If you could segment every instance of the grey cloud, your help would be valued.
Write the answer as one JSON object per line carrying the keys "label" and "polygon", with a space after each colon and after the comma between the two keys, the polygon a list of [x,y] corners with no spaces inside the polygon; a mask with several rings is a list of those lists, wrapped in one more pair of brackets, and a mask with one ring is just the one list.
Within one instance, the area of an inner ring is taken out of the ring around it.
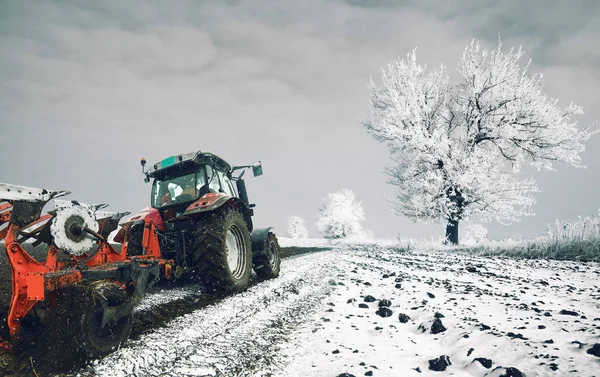
{"label": "grey cloud", "polygon": [[[523,44],[536,60],[536,69],[546,71],[552,96],[578,100],[593,113],[599,102],[591,95],[598,82],[597,52],[588,45],[598,36],[591,29],[597,13],[580,3],[535,1],[526,3],[485,1],[447,2],[387,1],[353,2],[331,1],[212,1],[134,2],[5,2],[0,7],[0,142],[11,141],[0,152],[0,181],[71,189],[81,201],[111,202],[112,208],[133,210],[146,206],[149,188],[142,183],[138,160],[143,156],[153,161],[175,153],[208,148],[236,164],[262,158],[266,176],[249,182],[252,198],[258,203],[257,222],[283,229],[288,215],[301,215],[311,224],[321,200],[327,193],[345,187],[354,190],[366,210],[368,227],[380,236],[439,236],[442,228],[415,225],[386,211],[385,193],[394,190],[385,184],[384,166],[390,163],[384,147],[371,139],[359,124],[367,109],[366,81],[391,59],[418,47],[419,59],[433,67],[443,62],[452,67],[472,37],[484,38],[493,47],[499,33],[507,44]],[[568,216],[575,210],[587,215],[600,205],[591,198],[600,183],[596,181],[600,167],[591,164],[585,172],[562,169],[553,177],[540,176],[542,209],[566,190],[560,179],[568,174],[573,180],[587,179],[589,187],[576,194],[590,201],[547,213],[510,228],[493,227],[491,235],[536,234],[546,222]],[[593,141],[585,158],[596,155],[598,141]]]}

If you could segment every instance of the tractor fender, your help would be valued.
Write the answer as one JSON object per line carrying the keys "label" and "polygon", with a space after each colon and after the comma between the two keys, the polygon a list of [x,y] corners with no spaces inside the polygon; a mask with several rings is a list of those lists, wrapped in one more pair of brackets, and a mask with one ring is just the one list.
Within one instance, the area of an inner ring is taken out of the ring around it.
{"label": "tractor fender", "polygon": [[217,209],[227,207],[227,206],[232,207],[239,211],[243,216],[247,224],[248,230],[251,233],[253,228],[252,218],[251,220],[252,212],[238,197],[233,197],[223,193],[208,193],[190,205],[183,214],[183,216],[192,216],[213,211]]}
{"label": "tractor fender", "polygon": [[138,213],[127,218],[125,220],[121,221],[120,225],[124,228],[128,225],[136,222],[143,221],[144,223],[151,222],[155,225],[158,230],[164,231],[164,223],[160,214],[158,210],[152,207],[148,207],[143,209]]}
{"label": "tractor fender", "polygon": [[183,215],[184,216],[189,216],[201,213],[212,211],[224,205],[232,197],[224,193],[207,193],[200,198],[189,205]]}
{"label": "tractor fender", "polygon": [[253,256],[262,254],[266,252],[268,244],[269,233],[273,233],[273,227],[267,228],[261,228],[253,230],[251,233],[252,252]]}

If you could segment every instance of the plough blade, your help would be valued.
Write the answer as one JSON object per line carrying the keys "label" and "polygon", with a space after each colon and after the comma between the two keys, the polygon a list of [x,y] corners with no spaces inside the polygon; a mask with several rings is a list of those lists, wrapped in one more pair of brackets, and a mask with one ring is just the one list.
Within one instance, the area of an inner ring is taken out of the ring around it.
{"label": "plough blade", "polygon": [[108,207],[108,204],[93,204],[81,203],[75,200],[58,200],[58,199],[54,201],[55,210],[59,210],[72,207],[73,205],[80,206],[87,208],[88,208],[94,212],[96,212],[100,209],[102,209]]}
{"label": "plough blade", "polygon": [[13,201],[36,202],[47,202],[52,199],[70,194],[70,191],[58,190],[49,190],[24,186],[12,185],[13,184],[0,183],[0,200]]}
{"label": "plough blade", "polygon": [[96,219],[97,221],[106,220],[113,220],[120,221],[120,219],[132,213],[127,211],[126,212],[122,212],[102,211],[98,211],[94,214],[96,215]]}
{"label": "plough blade", "polygon": [[119,221],[124,217],[130,214],[132,212],[121,212],[101,211],[97,211],[95,214],[97,222],[99,223],[100,230],[99,233],[107,240],[111,232],[117,229],[119,225]]}

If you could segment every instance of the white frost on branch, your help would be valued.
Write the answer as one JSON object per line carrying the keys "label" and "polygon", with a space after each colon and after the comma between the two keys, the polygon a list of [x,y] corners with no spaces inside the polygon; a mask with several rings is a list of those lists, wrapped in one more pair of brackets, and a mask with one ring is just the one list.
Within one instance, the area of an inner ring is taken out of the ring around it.
{"label": "white frost on branch", "polygon": [[288,226],[287,227],[287,237],[294,239],[303,239],[308,238],[308,232],[305,225],[305,221],[303,218],[296,216],[290,216],[287,222]]}
{"label": "white frost on branch", "polygon": [[320,208],[320,213],[317,222],[317,227],[324,237],[336,239],[361,236],[365,233],[361,224],[365,219],[365,215],[361,203],[356,201],[355,193],[347,189],[343,189],[338,192],[328,194]]}
{"label": "white frost on branch", "polygon": [[398,187],[392,209],[397,213],[419,221],[431,220],[442,223],[477,218],[483,221],[495,220],[506,224],[531,214],[530,209],[534,202],[533,194],[538,191],[534,181],[520,175],[523,162],[529,162],[533,167],[553,170],[558,161],[582,168],[580,154],[584,149],[584,142],[594,133],[590,129],[592,125],[579,129],[572,116],[583,114],[582,108],[573,104],[560,108],[558,101],[543,94],[542,75],[527,75],[528,64],[523,69],[519,64],[524,52],[519,48],[503,52],[501,42],[492,52],[481,48],[478,42],[474,41],[465,49],[459,64],[460,78],[458,84],[451,84],[444,65],[427,73],[425,66],[417,64],[415,50],[403,58],[394,59],[383,71],[380,86],[371,79],[370,116],[363,124],[374,138],[387,145],[395,164],[387,170],[390,183]]}

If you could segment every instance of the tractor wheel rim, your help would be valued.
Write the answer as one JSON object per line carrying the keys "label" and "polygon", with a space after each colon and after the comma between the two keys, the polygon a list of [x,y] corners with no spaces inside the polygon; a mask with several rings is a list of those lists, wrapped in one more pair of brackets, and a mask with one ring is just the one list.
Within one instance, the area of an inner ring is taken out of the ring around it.
{"label": "tractor wheel rim", "polygon": [[237,280],[244,274],[245,252],[245,244],[241,230],[235,225],[231,225],[227,232],[226,237],[227,259],[228,267],[233,277]]}
{"label": "tractor wheel rim", "polygon": [[276,268],[277,264],[278,254],[277,256],[276,246],[274,242],[269,243],[268,252],[268,259],[272,268]]}

